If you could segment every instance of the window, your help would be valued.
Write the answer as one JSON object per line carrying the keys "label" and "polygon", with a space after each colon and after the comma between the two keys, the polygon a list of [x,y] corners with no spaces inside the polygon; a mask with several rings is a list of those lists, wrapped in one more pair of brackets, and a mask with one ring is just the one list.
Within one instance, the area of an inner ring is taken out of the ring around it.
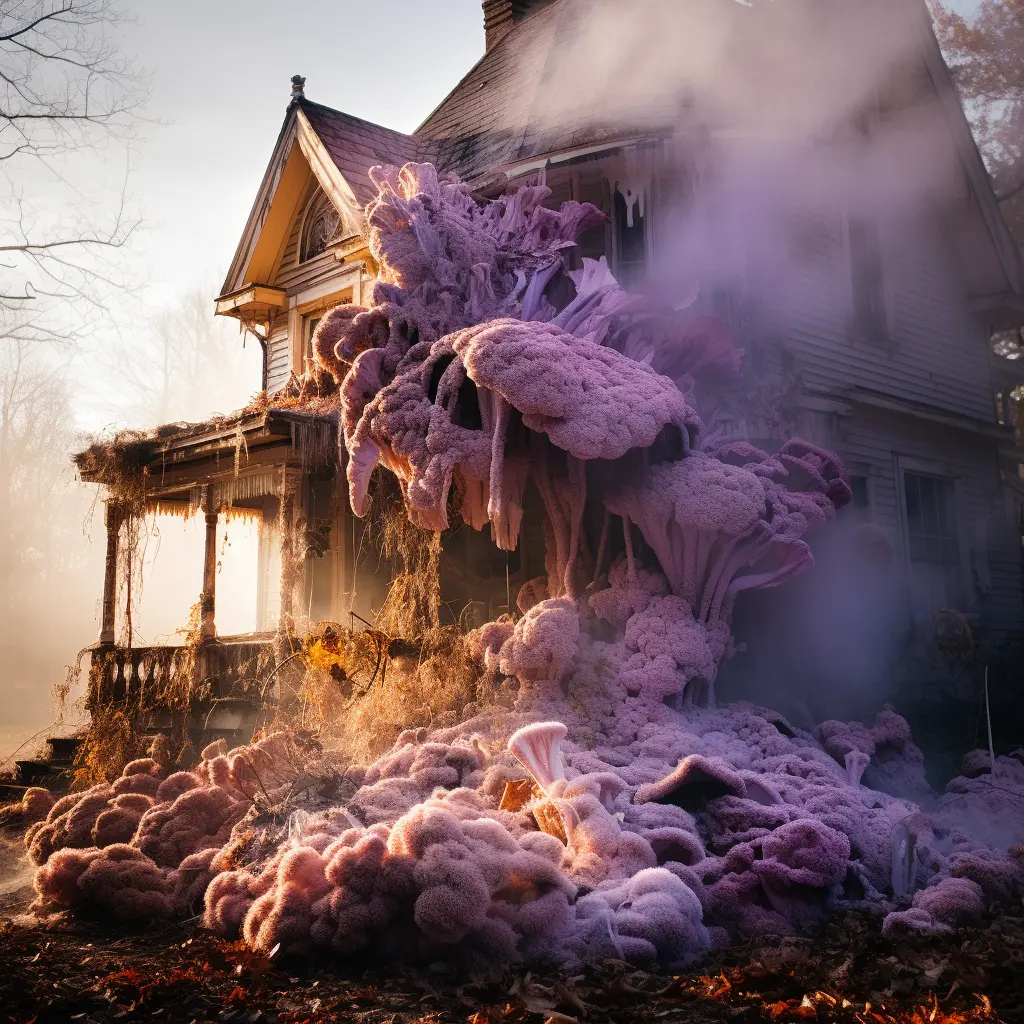
{"label": "window", "polygon": [[853,326],[858,335],[869,340],[885,340],[888,336],[888,324],[881,244],[877,227],[868,220],[850,218],[848,225],[848,231],[852,288]]}
{"label": "window", "polygon": [[315,331],[323,316],[323,311],[303,317],[303,350],[304,356],[307,360],[312,357],[312,338]]}
{"label": "window", "polygon": [[616,183],[613,196],[616,251],[615,272],[620,284],[627,289],[645,276],[647,260],[644,195],[635,193],[626,184]]}
{"label": "window", "polygon": [[864,511],[868,509],[869,505],[869,497],[868,480],[867,476],[859,475],[851,475],[850,479],[850,483],[852,494],[852,499],[851,503],[853,508]]}
{"label": "window", "polygon": [[907,472],[903,475],[909,551],[911,561],[942,565],[955,565],[959,559],[956,529],[954,486],[951,480],[939,477]]}
{"label": "window", "polygon": [[[582,203],[590,203],[610,217],[610,197],[607,183],[600,169],[590,166],[573,172],[570,177],[570,198]],[[578,257],[599,260],[609,253],[610,224],[600,224],[581,233],[577,245]]]}
{"label": "window", "polygon": [[338,233],[340,225],[340,218],[338,212],[325,193],[318,191],[309,202],[302,226],[299,262],[305,262],[323,253]]}

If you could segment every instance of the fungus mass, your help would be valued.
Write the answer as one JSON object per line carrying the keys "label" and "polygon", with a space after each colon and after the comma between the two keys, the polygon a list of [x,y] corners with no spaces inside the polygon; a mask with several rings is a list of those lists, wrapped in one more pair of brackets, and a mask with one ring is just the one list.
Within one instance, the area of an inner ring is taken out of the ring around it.
{"label": "fungus mass", "polygon": [[[543,185],[487,201],[427,164],[371,171],[379,193],[367,209],[372,251],[381,269],[369,308],[341,307],[324,316],[313,339],[316,359],[340,384],[343,455],[353,511],[365,514],[373,471],[395,474],[411,521],[426,530],[444,530],[452,510],[506,551],[517,547],[530,488],[543,515],[546,573],[521,588],[519,619],[485,625],[470,638],[484,671],[518,680],[516,707],[426,735],[404,732],[388,753],[366,768],[338,764],[346,792],[308,785],[306,806],[275,825],[266,816],[308,773],[312,748],[280,732],[231,751],[212,744],[195,770],[172,772],[149,758],[131,762],[117,781],[52,802],[33,790],[25,801],[39,915],[89,905],[122,920],[202,914],[206,926],[263,950],[369,952],[388,959],[446,958],[479,967],[516,961],[573,965],[611,956],[672,966],[687,963],[708,946],[811,928],[837,907],[875,907],[887,930],[944,931],[981,914],[987,901],[1021,894],[1023,765],[1001,757],[998,784],[982,770],[953,782],[941,798],[930,791],[906,722],[887,707],[872,726],[827,721],[811,734],[751,705],[715,706],[714,685],[719,666],[732,652],[731,615],[738,594],[784,583],[814,563],[805,536],[851,499],[842,466],[833,454],[796,439],[770,455],[744,442],[717,443],[695,408],[738,371],[738,356],[718,323],[668,310],[621,289],[604,264],[573,257],[575,239],[604,218],[586,203],[548,209]],[[965,823],[996,812],[1006,828],[1001,846],[980,842]]]}

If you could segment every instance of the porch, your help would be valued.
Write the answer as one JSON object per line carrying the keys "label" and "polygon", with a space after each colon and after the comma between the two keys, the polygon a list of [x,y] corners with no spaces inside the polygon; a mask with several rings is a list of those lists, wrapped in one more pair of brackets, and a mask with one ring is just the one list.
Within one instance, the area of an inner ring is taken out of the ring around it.
{"label": "porch", "polygon": [[[122,709],[144,732],[188,732],[196,743],[224,736],[233,741],[251,736],[278,661],[289,654],[289,638],[302,635],[318,620],[337,621],[351,609],[345,605],[351,588],[344,587],[346,514],[335,495],[336,427],[333,416],[284,409],[240,413],[208,423],[171,425],[146,435],[122,435],[81,452],[75,460],[84,481],[106,485],[105,516],[106,542],[99,636],[90,649],[88,708]],[[195,580],[196,601],[184,640],[173,643],[138,643],[130,617],[133,547],[138,544],[138,521],[154,513],[201,517],[202,577]],[[217,621],[219,537],[229,519],[240,516],[256,521],[259,559],[253,567],[257,614],[254,632],[220,636]]]}

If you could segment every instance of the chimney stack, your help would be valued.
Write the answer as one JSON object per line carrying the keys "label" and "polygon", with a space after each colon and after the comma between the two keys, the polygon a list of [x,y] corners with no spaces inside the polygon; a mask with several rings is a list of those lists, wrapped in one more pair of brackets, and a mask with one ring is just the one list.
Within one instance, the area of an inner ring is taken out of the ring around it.
{"label": "chimney stack", "polygon": [[489,51],[507,35],[516,25],[535,9],[545,5],[550,0],[483,0],[484,24],[485,28],[486,50]]}

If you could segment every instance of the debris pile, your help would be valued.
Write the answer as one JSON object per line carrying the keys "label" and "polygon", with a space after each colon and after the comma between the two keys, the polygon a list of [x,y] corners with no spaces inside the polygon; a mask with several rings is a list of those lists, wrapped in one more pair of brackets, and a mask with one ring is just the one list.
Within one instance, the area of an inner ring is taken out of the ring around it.
{"label": "debris pile", "polygon": [[[784,583],[814,563],[805,536],[851,499],[842,466],[833,454],[797,439],[768,454],[744,442],[719,443],[704,421],[714,415],[715,383],[737,373],[737,356],[717,326],[622,291],[602,261],[571,269],[574,238],[602,215],[574,202],[550,211],[543,185],[487,201],[427,164],[372,171],[379,195],[366,211],[381,275],[370,308],[344,307],[325,316],[313,341],[320,369],[339,380],[344,451],[353,510],[366,513],[372,472],[379,466],[399,479],[409,519],[425,530],[442,531],[453,512],[508,551],[517,545],[532,487],[543,515],[547,572],[519,592],[520,618],[488,624],[466,638],[483,675],[506,677],[517,687],[512,711],[482,709],[450,729],[403,733],[384,757],[359,768],[283,731],[231,752],[212,746],[194,770],[171,772],[152,758],[133,761],[116,781],[58,801],[28,835],[39,914],[89,905],[124,920],[202,912],[207,926],[260,950],[370,952],[388,959],[460,960],[474,967],[523,961],[576,966],[610,957],[673,966],[754,935],[796,933],[821,925],[836,907],[872,908],[886,915],[884,930],[948,931],[1024,887],[1024,765],[1001,758],[994,776],[958,780],[936,801],[906,722],[887,707],[872,726],[826,722],[812,735],[762,707],[715,704],[717,667],[732,652],[731,615],[739,594]],[[1012,814],[998,843],[981,842],[969,824],[994,801]]]}

